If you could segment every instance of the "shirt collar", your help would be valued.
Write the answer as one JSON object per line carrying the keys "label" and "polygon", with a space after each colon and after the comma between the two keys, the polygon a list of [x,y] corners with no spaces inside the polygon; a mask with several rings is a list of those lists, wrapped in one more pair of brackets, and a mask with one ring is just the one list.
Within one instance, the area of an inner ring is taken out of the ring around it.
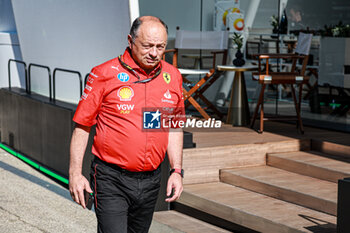
{"label": "shirt collar", "polygon": [[[125,50],[124,54],[122,56],[122,60],[133,69],[138,72],[142,72],[145,75],[147,75],[145,71],[136,63],[132,57],[130,48],[128,46]],[[154,74],[161,68],[160,63],[149,73],[149,76],[152,76]]]}

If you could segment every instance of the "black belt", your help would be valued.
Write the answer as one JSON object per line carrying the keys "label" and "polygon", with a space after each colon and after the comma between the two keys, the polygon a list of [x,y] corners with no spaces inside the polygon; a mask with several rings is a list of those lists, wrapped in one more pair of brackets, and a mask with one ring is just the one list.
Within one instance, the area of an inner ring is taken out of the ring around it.
{"label": "black belt", "polygon": [[127,176],[136,178],[141,179],[149,177],[151,177],[160,173],[160,166],[155,170],[151,171],[135,172],[130,171],[122,168],[115,164],[109,163],[102,160],[95,156],[94,161],[98,164],[107,166]]}

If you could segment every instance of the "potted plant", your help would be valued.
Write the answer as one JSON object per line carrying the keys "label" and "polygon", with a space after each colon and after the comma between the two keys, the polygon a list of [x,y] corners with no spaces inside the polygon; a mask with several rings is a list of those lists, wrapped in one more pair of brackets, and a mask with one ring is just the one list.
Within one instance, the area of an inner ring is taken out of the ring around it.
{"label": "potted plant", "polygon": [[272,15],[270,19],[271,26],[273,27],[272,33],[275,34],[279,33],[278,32],[278,29],[279,25],[277,16],[273,15]]}
{"label": "potted plant", "polygon": [[321,36],[326,37],[350,37],[350,25],[344,25],[341,21],[336,25],[329,25],[331,26],[325,25],[323,30],[320,30],[320,32]]}
{"label": "potted plant", "polygon": [[234,33],[233,36],[233,47],[237,49],[237,51],[235,55],[236,58],[233,60],[233,64],[236,66],[243,66],[245,64],[245,60],[243,59],[243,55],[241,51],[241,49],[243,45],[243,39],[242,35],[238,34],[239,33]]}

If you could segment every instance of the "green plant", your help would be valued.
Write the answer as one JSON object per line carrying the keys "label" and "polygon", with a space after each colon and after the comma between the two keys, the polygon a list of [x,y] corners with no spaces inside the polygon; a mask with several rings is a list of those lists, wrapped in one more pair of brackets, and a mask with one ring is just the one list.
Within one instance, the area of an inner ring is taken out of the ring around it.
{"label": "green plant", "polygon": [[270,17],[270,21],[271,25],[274,29],[278,29],[278,25],[279,25],[277,16],[273,15]]}
{"label": "green plant", "polygon": [[240,50],[242,48],[243,44],[243,39],[242,35],[235,32],[233,35],[233,39],[234,47],[238,49],[236,50]]}
{"label": "green plant", "polygon": [[325,25],[323,30],[320,30],[320,34],[323,36],[334,37],[350,37],[350,25],[344,25],[341,21],[336,25]]}

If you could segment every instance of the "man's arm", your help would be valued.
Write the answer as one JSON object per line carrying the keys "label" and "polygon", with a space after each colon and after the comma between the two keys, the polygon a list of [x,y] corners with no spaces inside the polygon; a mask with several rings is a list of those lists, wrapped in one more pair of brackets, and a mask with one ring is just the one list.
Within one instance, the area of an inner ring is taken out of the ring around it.
{"label": "man's arm", "polygon": [[69,178],[69,190],[74,201],[79,204],[85,209],[84,189],[88,192],[92,193],[88,180],[82,175],[82,169],[83,159],[88,141],[91,126],[89,127],[77,124],[73,132],[70,148],[70,155]]}
{"label": "man's arm", "polygon": [[[177,128],[179,129],[170,129],[169,136],[167,152],[171,168],[174,169],[182,169],[182,161],[183,139],[183,132],[181,128]],[[168,202],[176,201],[180,196],[183,190],[183,187],[182,178],[180,174],[174,172],[170,176],[168,180],[167,189],[167,196],[171,196],[172,189],[174,189],[174,193],[172,197],[166,199],[167,203]]]}

